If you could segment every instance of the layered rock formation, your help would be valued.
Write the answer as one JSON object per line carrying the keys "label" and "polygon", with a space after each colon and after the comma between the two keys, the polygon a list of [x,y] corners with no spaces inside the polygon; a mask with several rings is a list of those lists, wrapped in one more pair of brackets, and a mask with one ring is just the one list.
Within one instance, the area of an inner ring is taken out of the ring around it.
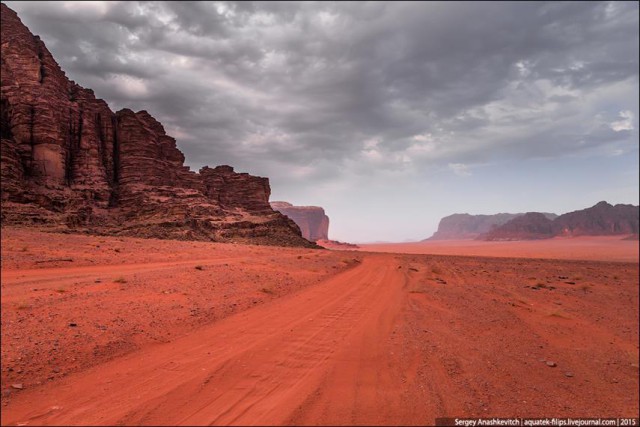
{"label": "layered rock formation", "polygon": [[601,201],[592,207],[586,209],[570,212],[562,215],[554,220],[554,231],[556,235],[569,236],[594,235],[630,235],[639,233],[640,213],[639,206],[627,204],[618,204],[614,206],[605,201]]}
{"label": "layered rock formation", "polygon": [[553,237],[554,233],[553,228],[553,221],[540,212],[529,212],[515,218],[500,226],[494,228],[490,231],[478,237],[477,239],[486,240],[528,240],[541,239]]}
{"label": "layered rock formation", "polygon": [[303,237],[311,241],[324,240],[328,240],[329,219],[322,207],[310,206],[295,206],[287,202],[278,201],[271,203],[271,207],[285,215],[294,221],[300,228]]}
{"label": "layered rock formation", "polygon": [[621,235],[626,236],[630,239],[637,239],[639,227],[639,218],[640,212],[638,206],[619,204],[614,206],[604,201],[589,208],[564,214],[552,220],[539,213],[532,212],[516,218],[482,235],[477,239],[486,240],[522,240],[543,239],[558,236],[584,236]]}
{"label": "layered rock formation", "polygon": [[[519,213],[514,214],[510,213],[502,213],[491,215],[472,215],[466,214],[455,214],[442,218],[439,224],[438,229],[428,240],[474,239],[490,231],[495,227],[502,225],[515,218],[525,214]],[[553,218],[557,215],[550,213],[545,214],[548,218]]]}
{"label": "layered rock formation", "polygon": [[12,10],[2,3],[2,51],[0,93],[2,224],[37,224],[96,233],[117,234],[151,237],[214,240],[302,246],[315,246],[302,237],[298,226],[290,219],[272,209],[269,204],[270,189],[268,179],[235,172],[230,166],[206,167],[195,173],[184,165],[184,155],[176,146],[176,141],[165,133],[163,126],[145,111],[134,112],[126,108],[114,114],[103,100],[96,98],[93,92],[68,79],[38,36],[33,36]]}

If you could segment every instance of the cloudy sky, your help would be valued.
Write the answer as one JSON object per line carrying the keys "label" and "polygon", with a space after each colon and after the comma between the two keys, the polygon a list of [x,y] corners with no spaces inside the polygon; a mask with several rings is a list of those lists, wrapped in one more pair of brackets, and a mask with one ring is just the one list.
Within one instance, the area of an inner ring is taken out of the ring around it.
{"label": "cloudy sky", "polygon": [[106,100],[114,111],[126,107],[151,112],[176,139],[193,171],[204,165],[231,164],[239,171],[270,177],[273,200],[324,207],[331,219],[330,238],[353,242],[420,240],[433,234],[441,217],[454,213],[484,213],[540,211],[562,213],[591,206],[599,201],[638,204],[639,177],[638,144],[638,65],[639,31],[637,2],[446,2],[264,3],[186,2],[8,2],[34,34],[39,34],[69,77]]}

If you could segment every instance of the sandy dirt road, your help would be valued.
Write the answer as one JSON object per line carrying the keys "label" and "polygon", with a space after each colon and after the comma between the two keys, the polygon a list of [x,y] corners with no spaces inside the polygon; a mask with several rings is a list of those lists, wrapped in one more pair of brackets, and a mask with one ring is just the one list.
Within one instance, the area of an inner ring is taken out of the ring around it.
{"label": "sandy dirt road", "polygon": [[[337,364],[358,365],[357,390],[341,393],[335,421],[344,420],[342,412],[347,408],[355,410],[388,405],[385,393],[393,394],[403,383],[389,371],[378,367],[393,365],[385,345],[401,305],[400,299],[405,281],[393,260],[376,257],[363,265],[292,297],[279,300],[270,305],[239,314],[177,341],[143,350],[69,378],[54,387],[36,390],[36,397],[24,392],[3,415],[2,423],[72,424],[280,424],[290,419],[307,399],[322,388],[322,382]],[[386,422],[397,419],[393,409],[404,412],[402,406],[392,405]],[[351,378],[341,376],[338,371],[336,375],[350,383]]]}
{"label": "sandy dirt road", "polygon": [[[48,384],[19,392],[2,411],[2,425],[430,425],[439,416],[608,416],[631,417],[638,414],[638,264],[501,259],[390,254],[366,254],[359,265],[291,294],[202,327],[170,342],[154,344]],[[567,274],[583,286],[564,283]],[[48,280],[44,269],[38,280]],[[148,269],[143,263],[130,269]]]}

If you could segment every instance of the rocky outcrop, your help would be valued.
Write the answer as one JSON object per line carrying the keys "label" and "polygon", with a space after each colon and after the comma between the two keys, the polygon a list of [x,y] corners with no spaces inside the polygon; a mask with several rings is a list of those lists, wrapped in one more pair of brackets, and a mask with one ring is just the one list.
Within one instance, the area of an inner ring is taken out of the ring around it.
{"label": "rocky outcrop", "polygon": [[[455,214],[442,218],[439,224],[438,229],[428,240],[474,239],[488,232],[495,227],[502,225],[515,218],[525,214],[519,213],[514,214],[510,213],[502,213],[491,215],[472,215],[466,214]],[[544,213],[550,218],[554,218],[556,214]]]}
{"label": "rocky outcrop", "polygon": [[184,154],[177,148],[175,139],[167,135],[162,125],[147,112],[124,109],[115,113],[91,91],[68,79],[38,36],[33,36],[12,10],[2,3],[1,23],[2,41],[0,101],[2,224],[36,224],[95,233],[167,238],[213,240],[301,246],[316,246],[301,237],[300,228],[290,219],[271,208],[269,204],[270,189],[268,179],[235,172],[231,166],[204,167],[197,174],[184,165]]}
{"label": "rocky outcrop", "polygon": [[529,212],[515,218],[500,226],[494,228],[489,232],[479,236],[477,239],[490,241],[501,240],[528,240],[541,239],[553,237],[553,221],[543,214],[538,212]]}
{"label": "rocky outcrop", "polygon": [[604,201],[589,208],[564,214],[552,220],[539,213],[532,212],[516,218],[502,225],[479,237],[480,240],[524,240],[543,239],[558,236],[572,237],[577,236],[593,236],[614,235],[629,236],[630,241],[638,235],[639,223],[639,206],[619,204],[614,206]]}
{"label": "rocky outcrop", "polygon": [[317,244],[325,248],[330,249],[346,250],[359,249],[360,247],[359,245],[350,243],[333,240],[327,240],[321,239],[316,241]]}
{"label": "rocky outcrop", "polygon": [[300,228],[303,237],[311,241],[324,240],[328,240],[329,219],[322,207],[310,206],[294,206],[287,202],[272,202],[271,207],[292,219]]}
{"label": "rocky outcrop", "polygon": [[554,222],[554,231],[556,235],[567,236],[596,235],[627,235],[638,234],[639,230],[640,214],[639,206],[627,204],[618,204],[614,206],[605,201],[601,201],[592,207],[586,209],[570,212],[559,216]]}

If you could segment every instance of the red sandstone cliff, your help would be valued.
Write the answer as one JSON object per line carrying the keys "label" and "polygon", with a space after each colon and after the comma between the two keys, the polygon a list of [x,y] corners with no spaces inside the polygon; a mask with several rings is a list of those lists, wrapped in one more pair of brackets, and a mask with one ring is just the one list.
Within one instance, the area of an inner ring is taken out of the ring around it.
{"label": "red sandstone cliff", "polygon": [[294,206],[287,202],[272,202],[271,207],[290,218],[300,227],[303,237],[311,241],[324,240],[328,240],[329,218],[321,207],[311,206]]}
{"label": "red sandstone cliff", "polygon": [[313,245],[301,237],[299,228],[293,221],[272,209],[269,204],[270,189],[268,179],[235,172],[230,166],[206,167],[195,173],[184,165],[184,156],[160,123],[144,110],[136,113],[126,108],[114,114],[103,100],[96,98],[93,92],[68,79],[38,36],[34,36],[11,9],[1,3],[1,33],[2,43],[0,97],[2,224],[39,224],[88,232],[169,238],[196,239],[304,246]]}

